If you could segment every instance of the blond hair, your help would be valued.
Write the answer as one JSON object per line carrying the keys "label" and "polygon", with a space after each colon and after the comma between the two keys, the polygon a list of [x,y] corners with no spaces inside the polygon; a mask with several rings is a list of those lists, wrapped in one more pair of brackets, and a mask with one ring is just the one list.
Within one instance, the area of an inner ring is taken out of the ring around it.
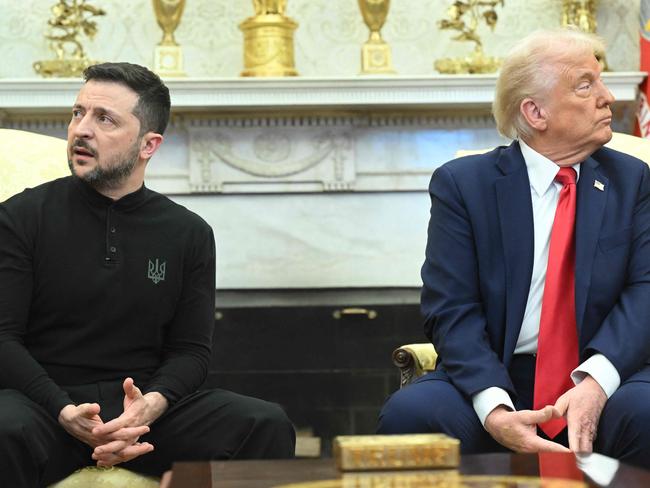
{"label": "blond hair", "polygon": [[538,98],[546,96],[555,85],[563,67],[569,64],[578,57],[587,54],[600,55],[605,52],[605,47],[602,39],[592,34],[588,34],[574,28],[535,31],[517,43],[505,58],[497,80],[494,100],[492,110],[499,133],[513,139],[519,137],[526,138],[532,135],[532,130],[521,113],[520,106],[525,98]]}

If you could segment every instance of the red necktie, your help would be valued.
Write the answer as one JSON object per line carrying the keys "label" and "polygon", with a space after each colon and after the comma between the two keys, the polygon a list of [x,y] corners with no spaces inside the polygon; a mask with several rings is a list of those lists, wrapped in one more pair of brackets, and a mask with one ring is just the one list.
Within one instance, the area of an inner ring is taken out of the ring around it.
{"label": "red necktie", "polygon": [[[559,196],[551,234],[550,245],[541,311],[534,390],[534,408],[538,409],[555,404],[557,398],[574,386],[569,374],[578,364],[578,344],[575,307],[575,242],[576,188],[576,172],[572,167],[562,167],[555,179],[563,185]],[[565,428],[567,422],[563,417],[541,424],[540,427],[551,440]]]}

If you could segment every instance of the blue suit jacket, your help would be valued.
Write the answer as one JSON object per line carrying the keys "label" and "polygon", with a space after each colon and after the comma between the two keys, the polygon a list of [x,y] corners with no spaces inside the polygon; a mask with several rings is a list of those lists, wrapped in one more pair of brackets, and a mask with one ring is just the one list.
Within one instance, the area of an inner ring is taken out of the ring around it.
{"label": "blue suit jacket", "polygon": [[[448,377],[461,392],[469,396],[491,386],[500,387],[515,395],[507,369],[511,360],[522,322],[532,275],[534,235],[531,193],[527,170],[518,142],[506,147],[500,147],[486,154],[453,160],[434,171],[429,190],[432,202],[425,262],[422,269],[422,310],[425,317],[425,331],[439,354],[438,367],[441,377]],[[606,356],[617,369],[623,381],[641,370],[650,354],[650,172],[647,165],[638,159],[607,148],[601,148],[582,163],[577,188],[576,245],[576,310],[581,362],[598,351]],[[593,186],[596,180],[604,184],[604,192]],[[644,371],[641,379],[650,380],[650,372]]]}

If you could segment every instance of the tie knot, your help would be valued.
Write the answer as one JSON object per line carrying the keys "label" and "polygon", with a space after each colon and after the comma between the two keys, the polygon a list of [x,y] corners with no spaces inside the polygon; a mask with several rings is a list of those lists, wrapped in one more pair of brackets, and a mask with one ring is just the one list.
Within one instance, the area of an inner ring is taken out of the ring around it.
{"label": "tie knot", "polygon": [[565,186],[569,184],[575,184],[576,180],[576,171],[571,167],[562,167],[559,171],[555,178],[555,180]]}

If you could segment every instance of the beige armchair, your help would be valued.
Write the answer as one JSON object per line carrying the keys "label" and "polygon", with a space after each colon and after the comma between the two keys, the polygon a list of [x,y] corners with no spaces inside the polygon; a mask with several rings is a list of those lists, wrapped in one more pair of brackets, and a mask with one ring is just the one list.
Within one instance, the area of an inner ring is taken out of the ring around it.
{"label": "beige armchair", "polygon": [[[393,363],[400,369],[400,388],[410,384],[413,380],[429,371],[434,370],[437,354],[433,345],[429,343],[419,343],[403,345],[394,350],[392,356]],[[619,151],[635,156],[650,165],[650,140],[626,134],[614,132],[612,139],[606,146]],[[481,149],[477,150],[461,150],[456,153],[456,157],[485,153],[489,149]]]}
{"label": "beige armchair", "polygon": [[644,138],[622,133],[614,132],[611,141],[606,146],[624,153],[629,154],[645,162],[650,165],[650,139]]}
{"label": "beige armchair", "polygon": [[[70,174],[66,160],[66,152],[67,142],[62,139],[19,130],[0,129],[0,202],[29,187],[33,187],[50,180]],[[108,469],[92,467],[87,467],[76,472],[49,488],[101,487],[108,488],[152,488],[160,486],[158,479],[140,475],[119,467]]]}
{"label": "beige armchair", "polygon": [[434,346],[430,343],[417,343],[404,345],[394,350],[392,356],[393,363],[400,369],[400,388],[409,384],[415,379],[429,371],[434,371],[437,355]]}
{"label": "beige armchair", "polygon": [[7,129],[0,129],[0,183],[0,202],[4,201],[11,196],[20,192],[26,188],[33,187],[56,178],[69,174],[66,159],[66,148],[67,144],[65,140],[24,131]]}

